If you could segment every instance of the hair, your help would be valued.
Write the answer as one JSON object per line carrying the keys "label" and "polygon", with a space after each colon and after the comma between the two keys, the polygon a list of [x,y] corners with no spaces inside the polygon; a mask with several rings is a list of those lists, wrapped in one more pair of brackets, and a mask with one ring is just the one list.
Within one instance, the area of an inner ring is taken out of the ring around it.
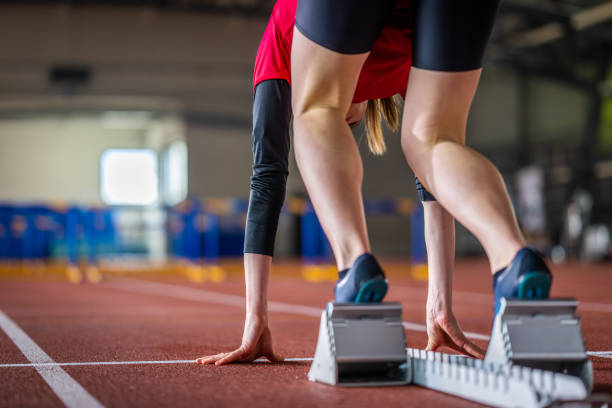
{"label": "hair", "polygon": [[386,145],[382,131],[381,120],[381,116],[385,120],[387,127],[393,131],[397,131],[399,124],[399,108],[398,110],[399,101],[397,95],[382,99],[374,99],[368,101],[365,113],[365,123],[368,145],[371,152],[376,155],[381,155],[385,153],[386,149]]}

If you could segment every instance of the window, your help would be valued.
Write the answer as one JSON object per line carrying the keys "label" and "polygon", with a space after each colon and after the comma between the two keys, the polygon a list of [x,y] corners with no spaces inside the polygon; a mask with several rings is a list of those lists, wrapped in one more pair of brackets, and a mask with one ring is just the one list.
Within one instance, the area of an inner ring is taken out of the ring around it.
{"label": "window", "polygon": [[155,151],[147,149],[108,149],[101,156],[101,196],[104,203],[111,205],[149,205],[156,204],[159,198],[158,179],[158,170],[157,155]]}
{"label": "window", "polygon": [[175,141],[163,152],[163,181],[162,185],[165,204],[173,205],[177,204],[186,198],[188,189],[187,168],[188,153],[186,144],[182,141]]}

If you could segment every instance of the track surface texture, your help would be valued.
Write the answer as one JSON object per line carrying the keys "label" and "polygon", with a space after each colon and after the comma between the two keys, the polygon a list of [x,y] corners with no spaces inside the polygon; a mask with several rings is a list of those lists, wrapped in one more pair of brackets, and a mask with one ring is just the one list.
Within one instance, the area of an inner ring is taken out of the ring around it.
{"label": "track surface texture", "polygon": [[[270,323],[276,350],[293,361],[273,364],[261,362],[218,367],[197,365],[191,361],[201,356],[229,350],[240,344],[244,313],[244,285],[242,276],[233,273],[224,283],[192,283],[180,276],[141,273],[136,276],[109,276],[100,284],[72,284],[58,280],[6,278],[0,281],[0,311],[48,356],[47,366],[28,366],[35,358],[22,352],[5,327],[0,332],[0,407],[43,406],[61,406],[66,396],[79,396],[109,407],[138,406],[215,406],[345,407],[474,406],[472,402],[414,386],[379,388],[340,388],[309,382],[307,376],[310,363],[299,359],[313,357],[319,322],[318,315],[332,295],[333,282],[310,283],[301,279],[297,262],[277,265],[270,284]],[[567,264],[554,267],[553,297],[576,297],[581,303],[579,310],[588,351],[596,352],[612,351],[612,265]],[[492,316],[491,278],[484,260],[464,260],[457,263],[454,279],[454,310],[462,327],[479,345],[486,347]],[[408,346],[422,348],[426,345],[425,318],[426,282],[411,279],[407,262],[383,261],[389,276],[390,290],[386,300],[402,302],[407,337]],[[602,356],[591,355],[595,370],[595,392],[612,393],[612,352]],[[80,394],[64,383],[53,389],[43,378],[41,371],[59,368],[81,388]],[[121,363],[54,366],[53,363]]]}

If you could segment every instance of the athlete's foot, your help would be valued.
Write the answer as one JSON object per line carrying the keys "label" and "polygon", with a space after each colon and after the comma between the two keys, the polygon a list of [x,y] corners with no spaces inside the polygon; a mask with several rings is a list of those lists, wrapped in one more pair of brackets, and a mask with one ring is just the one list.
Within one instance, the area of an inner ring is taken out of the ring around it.
{"label": "athlete's foot", "polygon": [[552,276],[542,256],[531,248],[524,246],[515,256],[509,266],[497,272],[493,277],[493,283],[495,302],[495,315],[499,310],[502,296],[508,299],[548,299],[552,280]]}
{"label": "athlete's foot", "polygon": [[339,279],[335,287],[335,301],[338,302],[374,303],[381,302],[386,294],[388,287],[384,272],[375,258],[370,254],[364,254],[357,258],[353,265],[348,269],[339,272]]}

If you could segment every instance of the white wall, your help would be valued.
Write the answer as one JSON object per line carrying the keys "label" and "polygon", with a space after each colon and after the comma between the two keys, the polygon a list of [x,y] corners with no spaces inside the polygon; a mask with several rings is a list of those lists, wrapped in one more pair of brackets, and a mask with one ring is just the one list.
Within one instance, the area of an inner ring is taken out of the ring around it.
{"label": "white wall", "polygon": [[58,200],[87,203],[100,203],[100,156],[107,148],[151,148],[159,151],[171,140],[182,138],[182,125],[175,119],[165,120],[157,118],[145,119],[141,128],[110,128],[103,114],[58,114],[0,118],[0,201],[51,201]]}

